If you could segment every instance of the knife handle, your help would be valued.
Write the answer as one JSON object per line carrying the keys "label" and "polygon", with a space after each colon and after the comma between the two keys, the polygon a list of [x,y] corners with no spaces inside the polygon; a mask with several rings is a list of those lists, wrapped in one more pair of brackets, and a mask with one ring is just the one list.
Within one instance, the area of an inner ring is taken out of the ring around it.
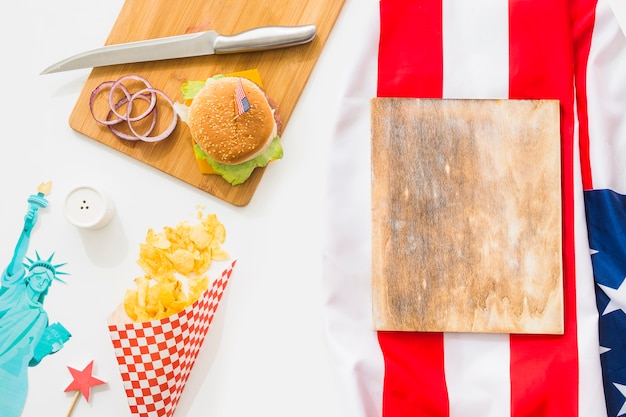
{"label": "knife handle", "polygon": [[316,35],[316,25],[303,25],[301,26],[268,26],[251,29],[234,35],[219,35],[214,39],[214,54],[225,54],[282,48],[307,43],[314,39]]}

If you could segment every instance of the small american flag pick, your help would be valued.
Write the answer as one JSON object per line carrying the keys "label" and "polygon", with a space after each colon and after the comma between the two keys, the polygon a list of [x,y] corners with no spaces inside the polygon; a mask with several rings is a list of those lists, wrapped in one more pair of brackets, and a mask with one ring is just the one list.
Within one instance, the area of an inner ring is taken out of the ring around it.
{"label": "small american flag pick", "polygon": [[245,93],[241,79],[238,79],[236,90],[236,98],[237,112],[239,116],[246,112],[250,109],[250,105],[247,97]]}

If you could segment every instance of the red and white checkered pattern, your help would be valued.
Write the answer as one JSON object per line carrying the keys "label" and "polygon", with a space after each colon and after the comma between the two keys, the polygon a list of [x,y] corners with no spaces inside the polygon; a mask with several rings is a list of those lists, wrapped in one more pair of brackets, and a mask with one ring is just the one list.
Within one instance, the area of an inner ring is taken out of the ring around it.
{"label": "red and white checkered pattern", "polygon": [[110,333],[131,412],[136,417],[171,417],[174,413],[187,380],[206,335],[235,265],[235,260],[229,267],[223,271],[220,278],[213,281],[212,286],[193,304],[179,313],[163,319],[148,322],[109,326]]}

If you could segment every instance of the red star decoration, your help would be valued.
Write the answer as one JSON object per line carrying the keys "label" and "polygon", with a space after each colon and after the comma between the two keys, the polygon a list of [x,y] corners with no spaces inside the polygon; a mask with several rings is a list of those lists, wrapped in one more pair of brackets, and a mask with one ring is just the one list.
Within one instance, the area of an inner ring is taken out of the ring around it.
{"label": "red star decoration", "polygon": [[93,368],[94,361],[92,360],[85,368],[84,370],[80,371],[68,366],[68,368],[74,379],[66,388],[64,392],[76,390],[80,390],[84,398],[89,401],[91,387],[103,384],[107,383],[106,382],[92,376]]}

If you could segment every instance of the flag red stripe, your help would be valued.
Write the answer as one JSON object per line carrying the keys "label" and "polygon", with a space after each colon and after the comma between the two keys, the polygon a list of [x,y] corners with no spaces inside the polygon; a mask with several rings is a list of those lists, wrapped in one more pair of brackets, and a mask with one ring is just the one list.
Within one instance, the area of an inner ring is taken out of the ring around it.
{"label": "flag red stripe", "polygon": [[[436,1],[421,0],[410,2],[391,2],[382,0],[380,4],[381,26],[381,44],[386,47],[379,50],[378,73],[378,97],[406,97],[441,98],[443,93],[442,4]],[[385,369],[382,413],[384,417],[423,416],[445,417],[449,415],[449,408],[444,369],[443,333],[419,333],[379,332],[378,337],[385,363]],[[402,18],[411,15],[410,19]]]}
{"label": "flag red stripe", "polygon": [[573,183],[574,104],[572,44],[569,9],[569,2],[565,0],[549,0],[523,1],[509,0],[509,33],[510,37],[509,76],[509,94],[511,99],[559,99],[561,104],[563,228],[565,332],[564,336],[520,335],[510,335],[511,347],[511,408],[513,417],[550,416],[566,416],[574,417],[578,415],[578,362],[574,252]]}
{"label": "flag red stripe", "polygon": [[443,337],[442,333],[413,333],[391,332],[378,332],[378,337],[384,357],[385,367],[382,413],[383,417],[399,417],[422,416],[445,417],[449,415],[449,405],[444,372]]}
{"label": "flag red stripe", "polygon": [[572,15],[574,24],[573,28],[574,38],[575,70],[576,84],[577,106],[579,125],[579,139],[580,159],[583,189],[587,190],[593,188],[593,184],[590,159],[589,154],[589,135],[587,111],[588,104],[586,94],[587,83],[586,74],[589,53],[591,46],[591,41],[594,25],[597,0],[578,0],[573,2]]}
{"label": "flag red stripe", "polygon": [[442,30],[442,4],[438,1],[421,0],[409,2],[399,2],[380,0],[380,44],[386,47],[379,50],[378,67],[378,97],[402,97],[441,98],[443,93],[443,53]]}

